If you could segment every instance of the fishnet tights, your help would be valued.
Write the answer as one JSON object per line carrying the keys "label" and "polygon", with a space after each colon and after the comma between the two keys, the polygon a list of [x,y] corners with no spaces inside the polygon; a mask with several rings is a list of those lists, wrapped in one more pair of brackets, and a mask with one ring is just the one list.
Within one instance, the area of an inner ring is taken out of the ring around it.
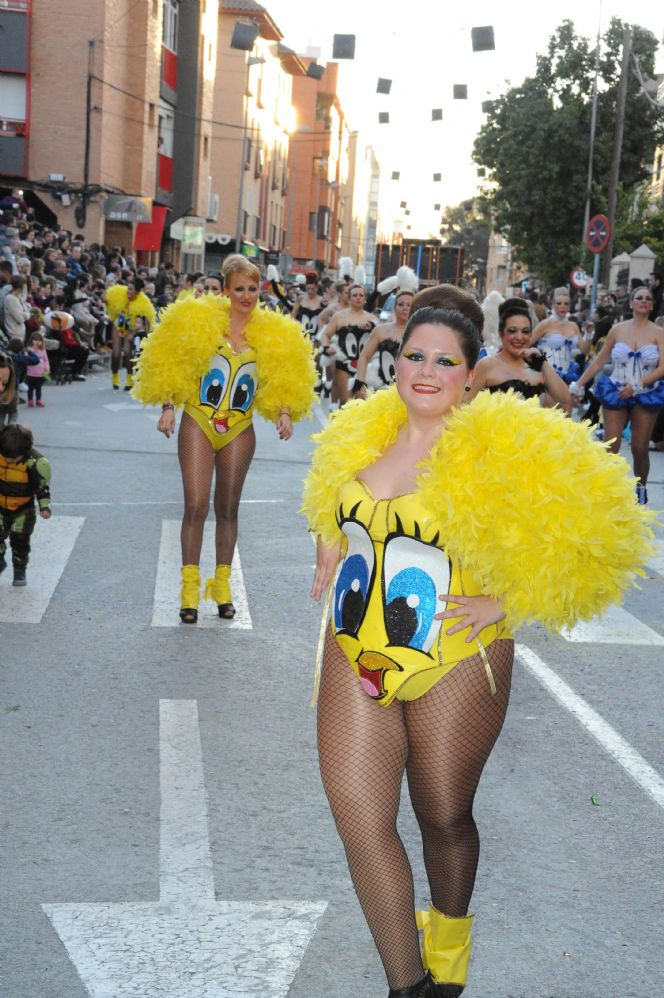
{"label": "fishnet tights", "polygon": [[182,475],[184,495],[184,513],[181,530],[182,558],[183,564],[199,564],[203,535],[204,523],[208,515],[212,477],[216,470],[214,505],[216,521],[215,541],[216,553],[216,564],[231,564],[238,533],[238,510],[243,486],[255,449],[255,432],[252,424],[216,453],[205,435],[194,419],[184,412],[181,420],[178,438],[178,453]]}
{"label": "fishnet tights", "polygon": [[396,826],[402,778],[405,769],[411,800],[422,833],[424,857],[433,906],[450,916],[467,915],[479,858],[479,837],[472,813],[474,795],[485,764],[502,727],[509,697],[513,652],[512,640],[495,640],[487,650],[498,692],[492,697],[481,657],[477,654],[458,665],[419,700],[382,707],[365,694],[341,649],[328,629],[318,709],[318,747],[323,784],[345,849],[353,883],[392,988],[408,987],[424,977],[414,913],[413,874]]}

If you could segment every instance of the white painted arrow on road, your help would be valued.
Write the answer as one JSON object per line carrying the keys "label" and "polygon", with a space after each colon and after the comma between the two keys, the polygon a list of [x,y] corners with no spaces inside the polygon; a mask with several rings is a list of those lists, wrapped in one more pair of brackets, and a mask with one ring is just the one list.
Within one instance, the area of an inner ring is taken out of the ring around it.
{"label": "white painted arrow on road", "polygon": [[213,869],[210,851],[206,795],[196,701],[161,700],[160,705],[160,901],[151,903],[47,904],[42,906],[61,938],[83,982],[93,998],[204,998],[247,998],[258,995],[284,998],[327,902],[280,901],[268,902],[215,901]]}

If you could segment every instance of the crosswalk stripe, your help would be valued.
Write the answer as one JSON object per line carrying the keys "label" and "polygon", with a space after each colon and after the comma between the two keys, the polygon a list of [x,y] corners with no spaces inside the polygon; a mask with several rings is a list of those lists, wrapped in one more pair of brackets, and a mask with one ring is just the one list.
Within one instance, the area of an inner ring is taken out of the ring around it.
{"label": "crosswalk stripe", "polygon": [[323,429],[325,429],[328,423],[328,416],[320,403],[315,403],[313,409],[314,415]]}
{"label": "crosswalk stripe", "polygon": [[[181,524],[180,520],[163,520],[155,584],[152,627],[182,627],[178,618],[181,559],[180,534]],[[239,554],[236,546],[231,569],[231,586],[233,602],[236,609],[236,616],[230,621],[220,620],[215,604],[210,601],[201,601],[197,627],[210,628],[228,627],[242,629],[252,629],[252,620],[249,610]],[[214,575],[215,523],[211,521],[205,523],[201,562],[202,589],[207,578]]]}
{"label": "crosswalk stripe", "polygon": [[602,618],[594,618],[590,621],[581,622],[569,631],[563,631],[562,636],[570,642],[658,646],[664,646],[664,637],[636,618],[622,607],[612,606]]}
{"label": "crosswalk stripe", "polygon": [[648,563],[648,567],[664,577],[664,541],[658,541],[658,545],[656,553],[651,557]]}
{"label": "crosswalk stripe", "polygon": [[86,518],[54,515],[47,522],[39,517],[31,540],[31,553],[27,571],[27,587],[14,589],[12,582],[11,554],[8,541],[6,554],[7,568],[0,578],[0,623],[39,623],[42,619],[65,568]]}

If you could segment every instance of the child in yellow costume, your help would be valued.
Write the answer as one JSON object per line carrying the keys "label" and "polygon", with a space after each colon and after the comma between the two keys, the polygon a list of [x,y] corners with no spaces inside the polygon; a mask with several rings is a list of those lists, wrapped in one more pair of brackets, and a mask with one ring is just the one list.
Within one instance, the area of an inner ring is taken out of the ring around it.
{"label": "child in yellow costume", "polygon": [[[651,550],[649,519],[636,504],[625,463],[592,440],[591,428],[515,395],[481,393],[470,405],[458,407],[472,381],[480,345],[481,309],[468,295],[444,287],[426,291],[428,307],[419,309],[416,295],[397,363],[396,385],[343,408],[317,437],[318,445],[304,491],[304,511],[317,539],[317,568],[311,595],[320,598],[344,558],[331,594],[332,620],[325,639],[318,711],[318,740],[322,779],[346,852],[353,881],[386,971],[391,998],[457,998],[466,987],[473,917],[468,912],[478,862],[479,839],[471,808],[481,773],[501,729],[509,697],[513,647],[510,632],[535,618],[554,631],[606,609],[634,581]],[[415,913],[412,874],[396,825],[403,771],[420,828],[432,903],[428,911]]]}
{"label": "child in yellow costume", "polygon": [[106,293],[106,311],[113,323],[111,365],[113,390],[120,390],[120,368],[123,357],[127,373],[125,391],[130,391],[133,385],[133,362],[134,340],[137,333],[149,333],[154,326],[156,316],[153,304],[144,292],[144,281],[139,278],[133,278],[125,285],[117,284],[109,288]]}
{"label": "child in yellow costume", "polygon": [[197,622],[201,583],[199,568],[204,522],[208,513],[212,476],[216,474],[214,501],[216,520],[216,575],[206,583],[205,596],[216,601],[220,618],[231,619],[235,613],[230,588],[230,571],[237,535],[237,517],[242,488],[256,445],[252,420],[254,410],[276,425],[281,440],[292,436],[292,424],[308,415],[313,404],[316,376],[311,346],[297,323],[285,316],[257,307],[260,275],[257,269],[241,255],[228,257],[223,270],[225,298],[211,294],[175,302],[165,310],[155,331],[146,340],[137,363],[134,396],[146,403],[162,403],[162,413],[157,428],[169,438],[175,428],[175,406],[184,407],[178,438],[178,452],[183,479],[185,507],[182,528],[182,578],[180,618],[184,624]]}

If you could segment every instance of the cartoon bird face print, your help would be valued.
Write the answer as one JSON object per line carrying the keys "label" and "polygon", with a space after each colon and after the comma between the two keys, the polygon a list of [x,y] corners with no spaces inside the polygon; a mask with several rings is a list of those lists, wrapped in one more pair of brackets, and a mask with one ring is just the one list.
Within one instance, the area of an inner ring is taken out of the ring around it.
{"label": "cartoon bird face print", "polygon": [[246,351],[239,355],[229,351],[228,355],[218,353],[213,359],[206,375],[201,379],[199,393],[199,406],[206,414],[215,433],[222,435],[230,433],[234,434],[251,421],[251,411],[255,396],[257,384],[255,360],[251,359],[254,351]]}
{"label": "cartoon bird face print", "polygon": [[[451,565],[445,553],[438,545],[438,533],[426,540],[417,513],[415,496],[404,496],[391,500],[373,500],[366,493],[344,513],[344,501],[337,510],[339,525],[347,540],[347,551],[335,586],[333,620],[337,641],[353,666],[366,693],[376,700],[389,703],[403,683],[416,673],[439,667],[438,641],[441,622],[433,616],[443,608],[437,596],[449,592]],[[354,499],[363,486],[358,482],[348,483]]]}
{"label": "cartoon bird face print", "polygon": [[359,357],[371,334],[373,326],[370,322],[362,325],[350,325],[339,330],[338,337],[339,348],[344,356],[348,359],[352,368],[356,369]]}

